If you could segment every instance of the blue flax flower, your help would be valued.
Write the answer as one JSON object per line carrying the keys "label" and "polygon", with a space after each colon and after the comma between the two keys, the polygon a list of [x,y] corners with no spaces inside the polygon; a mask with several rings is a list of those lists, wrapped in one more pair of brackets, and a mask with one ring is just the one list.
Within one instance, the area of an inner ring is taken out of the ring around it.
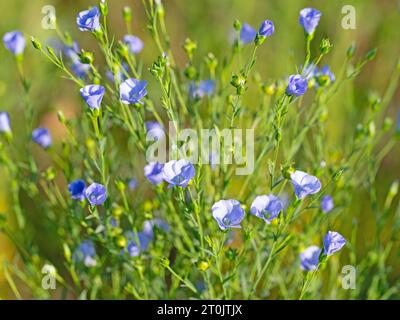
{"label": "blue flax flower", "polygon": [[79,13],[76,19],[76,22],[78,26],[81,31],[90,31],[92,32],[100,29],[100,20],[99,22],[100,14],[99,10],[96,6],[88,10],[86,10]]}
{"label": "blue flax flower", "polygon": [[146,236],[143,232],[135,232],[129,231],[125,233],[125,236],[127,240],[127,244],[126,249],[128,253],[131,257],[135,257],[140,255],[141,251],[147,250],[149,244],[151,240],[150,238]]}
{"label": "blue flax flower", "polygon": [[10,120],[9,116],[7,112],[0,112],[0,133],[7,133],[11,132],[11,129]]}
{"label": "blue flax flower", "polygon": [[151,139],[160,140],[165,138],[165,133],[163,125],[156,121],[147,121],[145,123],[147,135],[147,137]]}
{"label": "blue flax flower", "polygon": [[123,38],[123,43],[126,44],[132,54],[137,54],[141,52],[144,46],[143,41],[139,38],[135,36],[131,35],[125,35]]}
{"label": "blue flax flower", "polygon": [[184,188],[188,185],[189,181],[194,177],[195,173],[195,169],[193,165],[188,161],[184,159],[179,160],[172,160],[168,162],[164,165],[163,172],[163,179],[170,184],[170,187],[174,186],[178,186]]}
{"label": "blue flax flower", "polygon": [[92,241],[90,240],[85,240],[75,249],[72,256],[72,260],[76,263],[82,263],[87,267],[91,267],[96,266],[97,262],[95,258],[96,257],[96,253],[94,245]]}
{"label": "blue flax flower", "polygon": [[69,184],[68,186],[68,190],[70,193],[72,199],[79,200],[81,201],[85,198],[84,193],[86,186],[85,181],[84,181],[81,179],[77,179]]}
{"label": "blue flax flower", "polygon": [[195,82],[194,81],[190,83],[189,90],[189,95],[192,99],[201,98],[212,95],[215,89],[215,81],[211,80],[201,80],[197,86]]}
{"label": "blue flax flower", "polygon": [[154,185],[157,185],[163,182],[163,176],[162,171],[163,173],[164,164],[157,162],[151,162],[145,166],[144,169],[144,174],[149,181]]}
{"label": "blue flax flower", "polygon": [[305,196],[319,192],[321,188],[321,183],[317,177],[313,176],[310,175],[304,172],[297,170],[295,172],[291,174],[291,181],[294,187],[295,191],[295,193],[298,199],[303,199]]}
{"label": "blue flax flower", "polygon": [[147,89],[146,91],[147,82],[145,81],[140,81],[136,79],[132,78],[130,78],[121,83],[120,88],[120,99],[122,103],[127,104],[144,103],[140,101],[147,95]]}
{"label": "blue flax flower", "polygon": [[313,34],[319,22],[321,16],[321,12],[313,8],[305,8],[300,11],[299,22],[302,27],[303,27],[306,34]]}
{"label": "blue flax flower", "polygon": [[259,35],[263,37],[267,37],[271,36],[274,32],[274,26],[273,22],[269,20],[266,20],[262,22],[259,28],[259,32],[258,30]]}
{"label": "blue flax flower", "polygon": [[84,194],[86,198],[92,206],[97,205],[101,205],[106,201],[107,197],[106,188],[101,184],[95,183],[93,183],[87,187],[84,191]]}
{"label": "blue flax flower", "polygon": [[215,203],[211,208],[213,217],[217,222],[221,230],[225,230],[229,228],[241,228],[240,224],[244,217],[245,213],[241,206],[239,201],[232,199],[227,200],[221,200]]}
{"label": "blue flax flower", "polygon": [[319,257],[322,250],[318,247],[313,245],[308,247],[300,254],[300,258],[301,264],[300,266],[302,270],[309,271],[311,271],[317,269],[319,260]]}
{"label": "blue flax flower", "polygon": [[286,93],[289,95],[301,96],[302,95],[307,91],[308,83],[307,79],[300,75],[301,74],[297,74],[295,75],[291,75],[289,78],[288,84],[286,89]]}
{"label": "blue flax flower", "polygon": [[16,56],[20,55],[23,53],[25,46],[25,39],[23,34],[19,31],[13,31],[6,33],[3,37],[3,42],[7,50],[11,51],[10,52]]}
{"label": "blue flax flower", "polygon": [[130,190],[135,190],[137,188],[138,184],[138,183],[137,179],[133,178],[131,178],[128,183],[128,186]]}
{"label": "blue flax flower", "polygon": [[144,222],[142,231],[144,235],[146,235],[148,238],[153,239],[154,237],[154,230],[163,230],[164,232],[168,232],[169,230],[170,229],[168,224],[163,220],[159,218],[153,218],[155,219],[147,220]]}
{"label": "blue flax flower", "polygon": [[325,236],[323,241],[324,247],[324,253],[328,256],[329,256],[341,250],[342,247],[346,244],[346,240],[345,239],[342,235],[337,232],[332,231],[328,231],[328,232]]}
{"label": "blue flax flower", "polygon": [[255,216],[264,220],[268,224],[279,215],[279,212],[283,209],[283,205],[281,200],[277,197],[271,194],[272,195],[265,195],[257,196],[254,200],[250,208],[250,213]]}
{"label": "blue flax flower", "polygon": [[82,97],[85,101],[91,110],[92,109],[99,109],[105,92],[105,88],[103,86],[99,85],[86,85],[86,86],[80,89],[80,92]]}
{"label": "blue flax flower", "polygon": [[46,128],[41,128],[41,127],[32,131],[32,140],[43,148],[45,149],[49,148],[52,144],[52,139],[49,130]]}
{"label": "blue flax flower", "polygon": [[252,26],[246,23],[244,23],[240,31],[240,41],[244,44],[246,44],[251,42],[255,39],[257,32]]}
{"label": "blue flax flower", "polygon": [[334,207],[333,198],[329,195],[325,195],[321,200],[321,208],[323,212],[327,213],[331,211]]}

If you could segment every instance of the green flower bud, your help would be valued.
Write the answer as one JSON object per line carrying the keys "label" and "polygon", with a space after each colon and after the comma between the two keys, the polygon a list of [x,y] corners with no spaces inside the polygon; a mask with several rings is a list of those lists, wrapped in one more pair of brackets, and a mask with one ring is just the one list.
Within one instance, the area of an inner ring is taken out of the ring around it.
{"label": "green flower bud", "polygon": [[356,49],[356,44],[354,42],[348,47],[347,52],[347,58],[350,59],[354,56]]}
{"label": "green flower bud", "polygon": [[233,26],[236,31],[240,31],[242,27],[242,26],[241,22],[237,19],[236,19],[233,24]]}
{"label": "green flower bud", "polygon": [[320,44],[320,50],[321,54],[328,54],[331,50],[333,46],[328,38],[323,38]]}
{"label": "green flower bud", "polygon": [[32,44],[35,49],[41,50],[42,46],[41,42],[32,36],[31,39]]}
{"label": "green flower bud", "polygon": [[375,48],[371,50],[366,54],[366,59],[369,61],[373,60],[375,57],[377,53],[377,48]]}
{"label": "green flower bud", "polygon": [[125,6],[123,9],[123,18],[125,22],[131,22],[132,20],[132,11],[130,7],[129,6]]}

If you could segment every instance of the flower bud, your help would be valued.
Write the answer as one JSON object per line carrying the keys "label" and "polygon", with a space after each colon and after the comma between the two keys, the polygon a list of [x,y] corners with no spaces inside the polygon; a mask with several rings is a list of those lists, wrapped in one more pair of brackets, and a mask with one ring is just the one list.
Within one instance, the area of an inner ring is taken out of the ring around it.
{"label": "flower bud", "polygon": [[323,38],[320,44],[320,50],[321,54],[328,54],[331,50],[333,46],[328,38]]}
{"label": "flower bud", "polygon": [[82,50],[80,54],[79,55],[81,63],[85,64],[89,64],[89,65],[93,64],[94,58],[93,53]]}
{"label": "flower bud", "polygon": [[32,44],[35,49],[41,50],[42,46],[41,42],[37,39],[32,36],[31,39]]}
{"label": "flower bud", "polygon": [[373,60],[375,58],[377,51],[377,49],[375,48],[371,50],[366,54],[366,59],[369,61]]}
{"label": "flower bud", "polygon": [[201,271],[206,271],[209,267],[210,266],[208,262],[206,261],[200,261],[198,264],[198,269]]}
{"label": "flower bud", "polygon": [[132,11],[130,7],[129,6],[125,6],[123,9],[123,18],[126,23],[127,21],[127,23],[132,21]]}
{"label": "flower bud", "polygon": [[108,12],[108,4],[106,0],[101,0],[99,5],[101,14],[104,16],[107,16]]}
{"label": "flower bud", "polygon": [[347,52],[347,58],[350,59],[354,56],[356,49],[356,44],[354,42],[348,47]]}
{"label": "flower bud", "polygon": [[197,49],[197,43],[188,38],[187,37],[184,43],[183,48],[186,54],[188,55],[189,59],[192,59],[194,51]]}
{"label": "flower bud", "polygon": [[237,19],[236,19],[233,24],[233,26],[236,31],[240,31],[242,27],[242,26],[241,22]]}

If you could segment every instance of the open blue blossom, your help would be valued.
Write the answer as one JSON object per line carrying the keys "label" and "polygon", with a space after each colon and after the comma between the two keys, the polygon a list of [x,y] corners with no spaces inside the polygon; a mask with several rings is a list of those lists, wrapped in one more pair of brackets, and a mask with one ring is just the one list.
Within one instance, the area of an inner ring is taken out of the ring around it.
{"label": "open blue blossom", "polygon": [[212,95],[215,89],[215,81],[211,80],[201,80],[197,86],[195,82],[194,81],[190,83],[189,90],[189,95],[192,99],[201,98]]}
{"label": "open blue blossom", "polygon": [[146,91],[147,82],[145,81],[140,81],[136,79],[132,78],[130,78],[121,83],[120,88],[120,99],[122,103],[127,104],[144,103],[140,101],[147,95],[147,89]]}
{"label": "open blue blossom", "polygon": [[232,199],[227,200],[220,200],[213,205],[211,209],[212,210],[212,214],[214,218],[217,222],[221,230],[225,230],[229,228],[241,228],[240,224],[244,217],[245,213],[241,206],[239,201]]}
{"label": "open blue blossom", "polygon": [[244,44],[246,44],[251,42],[255,39],[257,32],[252,26],[246,23],[244,23],[240,31],[240,41]]}
{"label": "open blue blossom", "polygon": [[86,86],[80,89],[80,92],[82,97],[88,105],[90,109],[99,109],[105,92],[105,88],[103,86],[99,85],[86,85]]}
{"label": "open blue blossom", "polygon": [[263,37],[267,37],[271,36],[274,32],[274,26],[273,22],[269,20],[266,20],[262,22],[259,28],[259,32],[258,30],[259,35]]}
{"label": "open blue blossom", "polygon": [[324,253],[328,256],[329,256],[341,250],[342,247],[346,244],[346,240],[345,239],[342,235],[337,232],[332,231],[328,231],[328,232],[325,236],[323,241],[324,247]]}
{"label": "open blue blossom", "polygon": [[283,208],[283,204],[279,198],[271,194],[272,195],[265,195],[257,196],[253,202],[250,209],[250,213],[255,216],[264,220],[268,224],[279,215],[279,213]]}
{"label": "open blue blossom", "polygon": [[70,193],[72,199],[79,200],[81,201],[85,199],[84,193],[86,185],[84,181],[80,179],[77,179],[69,184],[68,186],[68,190]]}
{"label": "open blue blossom", "polygon": [[100,29],[100,20],[99,22],[100,14],[99,10],[96,6],[88,10],[86,10],[79,13],[76,19],[76,22],[78,26],[81,31],[90,31],[92,32]]}
{"label": "open blue blossom", "polygon": [[321,208],[323,212],[327,213],[331,211],[334,207],[333,198],[329,195],[325,195],[321,200]]}
{"label": "open blue blossom", "polygon": [[84,191],[84,194],[86,198],[92,206],[97,205],[101,205],[106,201],[107,197],[106,188],[101,184],[95,183],[93,183],[87,187]]}
{"label": "open blue blossom", "polygon": [[135,232],[129,231],[125,233],[125,237],[127,240],[127,244],[126,249],[128,253],[131,257],[135,257],[140,255],[141,251],[147,250],[149,244],[151,240],[150,238],[146,236],[143,232]]}
{"label": "open blue blossom", "polygon": [[295,75],[291,75],[289,78],[288,84],[286,89],[286,93],[289,95],[301,96],[302,95],[307,91],[308,83],[307,79],[300,75],[301,74],[297,74]]}
{"label": "open blue blossom", "polygon": [[13,54],[17,56],[22,54],[24,50],[25,46],[25,39],[23,34],[19,31],[13,31],[6,33],[3,37],[3,42],[7,50],[8,50]]}
{"label": "open blue blossom", "polygon": [[145,166],[144,169],[144,174],[149,181],[154,185],[157,185],[163,182],[163,172],[164,164],[157,162],[151,162]]}
{"label": "open blue blossom", "polygon": [[306,34],[310,34],[314,33],[315,29],[317,26],[319,22],[321,16],[321,12],[313,8],[305,8],[300,11],[299,22],[302,27],[303,27]]}
{"label": "open blue blossom", "polygon": [[11,129],[10,120],[9,116],[7,112],[0,112],[0,133],[7,133],[11,132]]}
{"label": "open blue blossom", "polygon": [[96,253],[94,245],[92,241],[90,240],[85,240],[75,249],[72,256],[72,260],[76,263],[82,263],[87,267],[91,267],[96,266],[97,263],[96,258]]}
{"label": "open blue blossom", "polygon": [[154,231],[155,229],[162,230],[165,232],[169,232],[169,225],[163,220],[158,218],[154,218],[156,219],[147,220],[144,222],[142,231],[144,235],[146,235],[148,238],[153,239],[154,237]]}
{"label": "open blue blossom", "polygon": [[33,129],[32,136],[32,140],[43,148],[45,149],[49,148],[52,144],[52,139],[49,130],[46,128],[41,128],[41,127],[34,130]]}
{"label": "open blue blossom", "polygon": [[133,54],[137,54],[141,52],[144,46],[143,41],[139,38],[135,36],[131,35],[125,35],[123,38],[123,43],[127,45],[129,49],[129,51]]}
{"label": "open blue blossom", "polygon": [[149,139],[160,140],[165,138],[165,133],[163,125],[156,121],[147,121],[145,123],[147,135],[147,139]]}
{"label": "open blue blossom", "polygon": [[318,247],[313,245],[306,248],[300,255],[301,266],[300,264],[301,269],[307,271],[311,271],[317,269],[320,255],[322,250]]}
{"label": "open blue blossom", "polygon": [[178,186],[184,188],[188,185],[189,181],[194,177],[195,173],[195,169],[193,165],[188,161],[184,159],[179,160],[172,160],[168,162],[164,165],[163,172],[163,179],[170,184],[170,187],[174,186]]}
{"label": "open blue blossom", "polygon": [[305,196],[319,192],[321,188],[321,183],[317,177],[309,175],[307,173],[297,170],[295,172],[291,174],[291,181],[294,187],[295,191],[295,193],[298,199],[303,199]]}

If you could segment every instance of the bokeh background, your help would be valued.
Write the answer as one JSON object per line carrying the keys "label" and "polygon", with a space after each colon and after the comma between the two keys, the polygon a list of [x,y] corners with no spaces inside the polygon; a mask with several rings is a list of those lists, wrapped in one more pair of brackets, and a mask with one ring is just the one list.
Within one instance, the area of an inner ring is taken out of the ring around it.
{"label": "bokeh background", "polygon": [[[327,60],[334,72],[339,70],[344,60],[346,49],[354,40],[357,44],[357,53],[364,53],[375,46],[379,49],[376,59],[366,67],[356,81],[356,95],[351,94],[344,89],[331,104],[338,107],[330,111],[329,134],[327,143],[338,144],[346,138],[347,115],[340,111],[347,105],[351,104],[355,114],[364,112],[367,107],[368,94],[372,91],[382,95],[400,54],[400,0],[317,0],[313,1],[293,0],[165,0],[166,19],[172,43],[179,65],[184,66],[186,62],[182,46],[186,37],[197,40],[199,57],[211,51],[218,57],[229,51],[233,20],[238,19],[257,27],[265,17],[274,21],[276,32],[260,50],[256,67],[263,79],[279,78],[293,71],[296,65],[304,56],[304,41],[298,19],[299,10],[310,5],[323,13],[317,32],[317,38],[329,37],[334,46]],[[75,23],[76,14],[97,2],[85,0],[2,0],[0,4],[1,19],[0,36],[8,31],[18,29],[25,33],[27,40],[25,63],[27,77],[32,80],[32,98],[36,112],[35,122],[49,127],[55,139],[62,137],[64,133],[56,118],[56,110],[62,110],[68,118],[80,113],[80,101],[77,92],[68,81],[61,79],[61,74],[31,47],[29,40],[30,35],[34,35],[44,42],[53,43],[57,37],[55,30],[46,30],[41,27],[43,5],[54,5],[61,30],[68,30],[84,49],[96,51],[96,43],[91,35],[80,33]],[[109,0],[110,12],[109,26],[116,39],[120,39],[126,32],[121,13],[124,6],[129,5],[133,10],[133,29],[135,34],[144,40],[145,48],[141,55],[145,68],[153,62],[157,55],[156,49],[146,29],[145,15],[141,0]],[[0,109],[9,111],[13,120],[23,116],[21,91],[15,66],[9,53],[0,45]],[[379,185],[378,192],[382,197],[393,180],[400,177],[400,144],[386,157],[379,172]],[[361,247],[370,240],[368,235],[374,227],[370,221],[369,204],[363,201],[366,196],[365,190],[360,190],[358,203],[353,207],[360,222],[360,235],[365,238],[358,242]],[[354,5],[356,12],[356,30],[344,30],[341,25],[343,5]],[[8,212],[8,184],[0,170],[0,212]],[[13,259],[14,249],[4,236],[0,234],[0,262],[4,259]],[[398,89],[387,113],[395,120],[400,109],[400,93]],[[9,291],[0,264],[0,297],[8,297]],[[393,277],[400,276],[399,254],[394,251],[391,261],[395,271]],[[14,121],[13,126],[17,143],[20,121]],[[152,79],[148,72],[144,72],[144,78]]]}

